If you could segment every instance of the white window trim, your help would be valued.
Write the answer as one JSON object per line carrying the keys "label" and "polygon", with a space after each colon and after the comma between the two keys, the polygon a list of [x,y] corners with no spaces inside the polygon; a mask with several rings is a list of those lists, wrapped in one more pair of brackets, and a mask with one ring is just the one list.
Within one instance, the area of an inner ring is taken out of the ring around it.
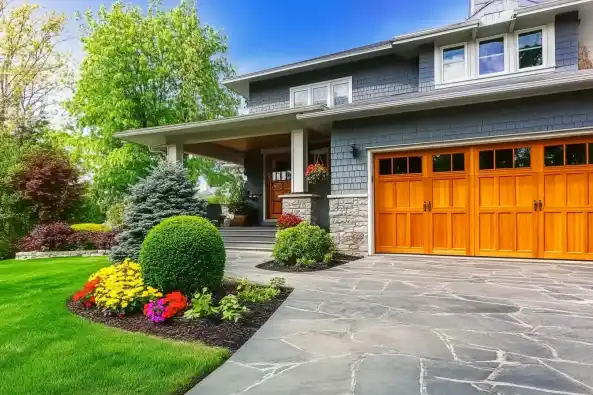
{"label": "white window trim", "polygon": [[294,108],[294,93],[301,91],[307,91],[308,96],[307,105],[312,105],[313,101],[313,97],[312,92],[314,88],[326,87],[328,91],[328,96],[326,105],[329,107],[333,107],[333,86],[337,84],[348,83],[349,88],[348,97],[348,103],[352,103],[352,76],[349,77],[341,78],[327,81],[299,86],[290,88],[290,108]]}
{"label": "white window trim", "polygon": [[[435,63],[438,67],[439,72],[434,74],[437,75],[438,73],[438,83],[453,83],[465,80],[468,78],[470,70],[469,69],[470,61],[469,63],[468,42],[462,42],[456,44],[448,45],[440,47],[440,51],[439,51],[435,58]],[[464,77],[454,80],[444,82],[444,68],[443,70],[444,62],[444,52],[448,49],[457,47],[464,46],[465,73]]]}
{"label": "white window trim", "polygon": [[[549,24],[537,27],[515,31],[514,38],[515,47],[513,48],[514,58],[514,67],[517,72],[529,71],[547,68],[550,67],[551,63],[556,63],[550,60],[555,58],[555,39],[553,26],[550,30]],[[543,60],[542,65],[519,69],[519,35],[526,33],[535,32],[541,29],[542,35],[542,48]]]}
{"label": "white window trim", "polygon": [[[435,46],[435,89],[442,89],[473,84],[506,79],[542,73],[547,73],[555,71],[555,25],[553,22],[542,26],[533,27],[516,31],[512,33],[508,33],[482,38],[464,43],[459,43],[451,45]],[[544,61],[542,66],[520,69],[518,67],[518,36],[519,34],[538,30],[543,30]],[[502,36],[505,36],[505,72],[479,75],[479,42]],[[452,82],[444,82],[442,78],[443,73],[442,64],[443,49],[449,48],[462,45],[466,45],[466,54],[467,70],[466,79]]]}
{"label": "white window trim", "polygon": [[[475,59],[476,63],[476,78],[483,78],[497,76],[507,74],[509,73],[509,54],[510,52],[508,46],[509,40],[506,34],[501,34],[492,36],[476,40],[476,55]],[[480,74],[480,65],[479,63],[480,57],[479,53],[480,49],[480,44],[485,41],[493,40],[494,39],[503,38],[503,48],[504,66],[504,70],[500,72],[491,73],[485,74]]]}

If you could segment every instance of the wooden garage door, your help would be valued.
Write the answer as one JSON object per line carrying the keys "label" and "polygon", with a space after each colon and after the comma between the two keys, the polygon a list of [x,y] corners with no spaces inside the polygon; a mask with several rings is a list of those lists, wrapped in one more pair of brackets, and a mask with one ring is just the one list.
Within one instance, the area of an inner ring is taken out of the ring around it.
{"label": "wooden garage door", "polygon": [[538,210],[541,217],[541,225],[539,230],[540,248],[540,255],[545,258],[568,259],[593,259],[593,142],[585,140],[572,140],[567,144],[566,140],[561,142],[552,142],[543,144],[543,164],[541,181],[539,188]]}
{"label": "wooden garage door", "polygon": [[530,144],[526,144],[518,146],[507,146],[487,147],[478,150],[474,163],[476,177],[474,203],[475,207],[475,229],[476,255],[487,256],[520,257],[530,258],[536,256],[537,250],[537,213],[535,203],[538,196],[538,180],[534,155],[539,150]]}
{"label": "wooden garage door", "polygon": [[459,150],[375,155],[375,251],[379,253],[411,253],[472,255],[483,256],[593,260],[593,137],[585,139],[564,139],[560,141],[528,142],[509,145],[482,146]]}

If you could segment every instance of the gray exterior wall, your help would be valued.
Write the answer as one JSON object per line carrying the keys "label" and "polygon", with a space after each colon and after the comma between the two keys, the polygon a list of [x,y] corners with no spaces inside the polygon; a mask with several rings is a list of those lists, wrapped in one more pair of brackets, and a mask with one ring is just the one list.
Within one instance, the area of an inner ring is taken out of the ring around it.
{"label": "gray exterior wall", "polygon": [[577,11],[556,16],[555,31],[556,71],[571,71],[578,70],[579,48],[579,19]]}
{"label": "gray exterior wall", "polygon": [[252,83],[250,87],[250,99],[247,104],[252,114],[273,111],[290,107],[290,88],[339,78],[352,76],[352,94],[354,103],[366,100],[388,98],[402,94],[418,92],[418,62],[416,58],[408,59],[390,55],[375,58],[295,75],[264,81]]}
{"label": "gray exterior wall", "polygon": [[[372,118],[336,123],[331,135],[331,194],[367,193],[367,160],[366,149],[372,147],[431,142],[477,137],[497,136],[540,131],[549,131],[572,128],[593,127],[593,90],[514,100],[420,112],[390,117]],[[357,159],[352,159],[351,148],[353,143],[362,151]]]}

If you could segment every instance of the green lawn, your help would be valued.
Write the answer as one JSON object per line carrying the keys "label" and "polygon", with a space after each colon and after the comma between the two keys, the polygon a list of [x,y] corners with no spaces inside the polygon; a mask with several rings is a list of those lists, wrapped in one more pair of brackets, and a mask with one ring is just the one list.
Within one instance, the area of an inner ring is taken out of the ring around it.
{"label": "green lawn", "polygon": [[118,394],[169,394],[188,384],[194,377],[207,374],[221,364],[229,355],[228,350],[195,344],[159,339],[141,334],[129,333],[90,322],[70,313],[65,304],[66,299],[84,284],[90,274],[109,263],[106,258],[62,258],[26,261],[0,261],[0,394]]}

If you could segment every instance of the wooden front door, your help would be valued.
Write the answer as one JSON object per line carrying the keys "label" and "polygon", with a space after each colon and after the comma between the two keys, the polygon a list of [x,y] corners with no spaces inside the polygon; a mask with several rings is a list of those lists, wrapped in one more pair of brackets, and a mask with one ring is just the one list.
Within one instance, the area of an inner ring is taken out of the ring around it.
{"label": "wooden front door", "polygon": [[537,163],[536,159],[539,149],[531,144],[526,145],[486,147],[477,150],[474,163],[476,177],[475,200],[475,225],[476,255],[486,256],[519,257],[531,258],[536,256],[537,248],[537,214],[534,204],[537,198],[538,188]]}
{"label": "wooden front door", "polygon": [[278,219],[282,214],[282,200],[280,196],[288,194],[292,191],[291,190],[290,153],[286,154],[278,154],[266,156],[266,175],[267,191],[266,195],[267,207],[266,213],[267,211],[266,219]]}
{"label": "wooden front door", "polygon": [[580,140],[551,142],[543,144],[543,159],[541,181],[539,188],[539,197],[537,202],[541,225],[539,230],[540,248],[540,255],[545,258],[566,259],[593,259],[593,142],[589,140]]}

